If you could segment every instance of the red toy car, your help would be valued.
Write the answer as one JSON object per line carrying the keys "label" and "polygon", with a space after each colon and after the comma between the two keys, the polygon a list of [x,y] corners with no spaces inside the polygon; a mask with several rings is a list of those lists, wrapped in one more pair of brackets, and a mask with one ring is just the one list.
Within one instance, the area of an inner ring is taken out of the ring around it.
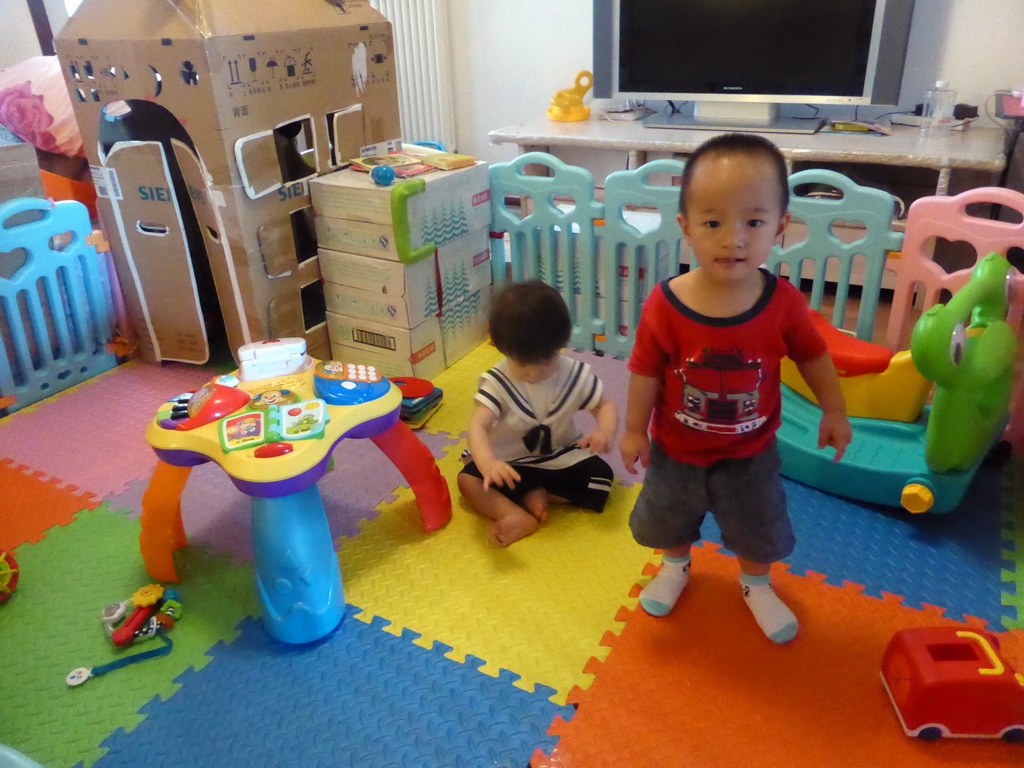
{"label": "red toy car", "polygon": [[931,741],[942,736],[964,738],[999,738],[1011,742],[1024,742],[1024,674],[1015,671],[1000,654],[998,637],[992,632],[954,627],[926,627],[901,630],[893,636],[883,656],[881,676],[905,734]]}

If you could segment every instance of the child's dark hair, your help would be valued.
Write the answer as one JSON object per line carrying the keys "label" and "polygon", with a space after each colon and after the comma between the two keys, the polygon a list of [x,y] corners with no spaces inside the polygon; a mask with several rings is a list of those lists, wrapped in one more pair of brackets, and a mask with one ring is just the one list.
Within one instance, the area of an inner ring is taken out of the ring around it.
{"label": "child's dark hair", "polygon": [[556,289],[538,280],[509,283],[498,289],[493,298],[489,318],[489,327],[491,339],[498,350],[518,363],[533,364],[549,360],[568,344],[571,335],[572,325],[566,304]]}
{"label": "child's dark hair", "polygon": [[784,157],[775,144],[759,135],[748,133],[730,133],[717,136],[702,143],[688,158],[684,168],[680,189],[679,207],[681,214],[686,215],[686,203],[693,176],[700,161],[705,157],[729,155],[744,155],[764,158],[772,164],[780,187],[779,201],[782,214],[788,210],[789,198],[788,173]]}

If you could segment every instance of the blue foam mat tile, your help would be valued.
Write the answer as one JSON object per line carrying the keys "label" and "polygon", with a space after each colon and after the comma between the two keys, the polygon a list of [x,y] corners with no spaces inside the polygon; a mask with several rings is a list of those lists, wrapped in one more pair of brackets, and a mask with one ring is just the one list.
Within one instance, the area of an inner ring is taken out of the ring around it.
{"label": "blue foam mat tile", "polygon": [[[789,480],[784,480],[789,509],[797,540],[797,550],[785,561],[794,573],[802,575],[809,571],[826,575],[826,582],[840,587],[847,581],[864,586],[864,594],[880,598],[883,592],[903,596],[905,606],[919,608],[928,603],[945,609],[947,617],[961,621],[968,615],[987,621],[997,632],[1014,609],[1003,606],[1001,573],[1006,566],[1004,528],[1001,511],[1002,477],[1000,468],[983,466],[978,472],[961,505],[950,513],[913,515],[905,511],[836,497]],[[707,539],[721,544],[721,533],[709,515],[701,532]]]}
{"label": "blue foam mat tile", "polygon": [[388,622],[377,617],[367,624],[353,617],[359,609],[350,606],[341,628],[323,640],[303,646],[289,646],[271,639],[256,620],[248,619],[239,624],[240,636],[229,644],[218,644],[208,652],[212,659],[201,671],[187,670],[178,677],[181,688],[170,700],[153,699],[139,711],[147,717],[128,734],[119,729],[102,744],[108,750],[95,767],[208,765],[224,768],[270,765],[420,768],[427,766],[526,766],[537,747],[549,754],[559,739],[546,733],[556,714],[568,721],[575,709],[549,701],[552,690],[540,685],[533,693],[512,685],[518,675],[503,669],[496,678],[477,671],[484,661],[474,658],[464,665],[446,657],[451,648],[436,641],[430,649],[414,644],[419,635],[405,628],[399,636],[383,631]]}

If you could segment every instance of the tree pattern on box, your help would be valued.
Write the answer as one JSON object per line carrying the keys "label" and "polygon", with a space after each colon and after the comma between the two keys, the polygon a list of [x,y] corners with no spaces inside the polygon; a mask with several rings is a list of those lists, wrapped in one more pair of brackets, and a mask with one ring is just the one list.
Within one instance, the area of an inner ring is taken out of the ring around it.
{"label": "tree pattern on box", "polygon": [[471,285],[465,263],[460,261],[451,271],[447,271],[442,274],[442,293],[446,310],[449,305],[460,305],[470,293]]}
{"label": "tree pattern on box", "polygon": [[474,320],[478,318],[482,299],[481,291],[477,290],[465,295],[458,301],[446,305],[441,317],[442,335],[446,342],[450,344],[468,326],[472,326]]}
{"label": "tree pattern on box", "polygon": [[469,231],[469,221],[464,204],[450,202],[440,210],[436,210],[424,218],[420,241],[422,243],[433,241],[437,247],[443,246],[456,238]]}
{"label": "tree pattern on box", "polygon": [[479,317],[483,297],[480,290],[471,290],[468,270],[465,263],[458,263],[453,270],[442,275],[442,293],[445,298],[441,321],[443,338],[449,344]]}
{"label": "tree pattern on box", "polygon": [[427,316],[436,316],[440,310],[440,304],[436,282],[432,280],[427,280],[424,285],[424,302]]}

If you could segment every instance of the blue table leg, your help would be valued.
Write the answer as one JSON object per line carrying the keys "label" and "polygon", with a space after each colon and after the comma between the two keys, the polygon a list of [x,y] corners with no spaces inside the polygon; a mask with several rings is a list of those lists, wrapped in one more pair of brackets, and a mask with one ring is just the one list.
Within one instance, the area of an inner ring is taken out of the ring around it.
{"label": "blue table leg", "polygon": [[272,498],[252,497],[253,538],[257,589],[263,604],[263,623],[269,634],[284,642],[295,644],[310,642],[325,636],[340,623],[344,615],[345,603],[340,570],[325,512],[316,484],[306,489],[287,496]]}

